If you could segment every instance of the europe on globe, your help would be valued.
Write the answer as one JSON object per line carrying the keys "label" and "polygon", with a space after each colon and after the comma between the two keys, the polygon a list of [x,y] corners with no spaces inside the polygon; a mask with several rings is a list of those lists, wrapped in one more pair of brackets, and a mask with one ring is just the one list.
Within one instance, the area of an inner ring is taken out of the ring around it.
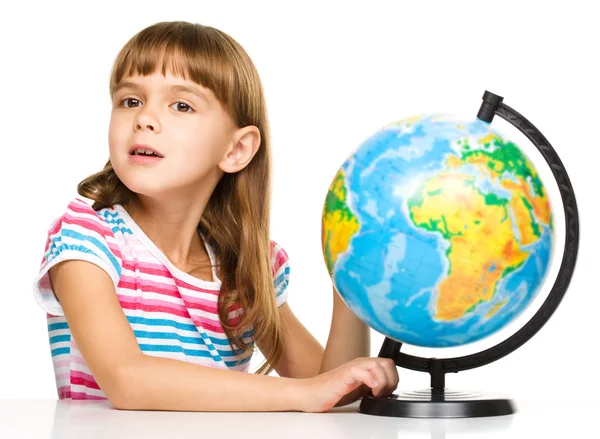
{"label": "europe on globe", "polygon": [[447,347],[463,345],[486,337],[506,326],[524,311],[538,293],[548,271],[554,244],[553,217],[547,190],[532,162],[516,144],[506,139],[483,120],[460,121],[447,114],[429,114],[401,120],[384,127],[365,140],[345,161],[333,179],[326,196],[322,214],[322,249],[329,275],[343,300],[356,315],[373,329],[397,341],[423,347]]}

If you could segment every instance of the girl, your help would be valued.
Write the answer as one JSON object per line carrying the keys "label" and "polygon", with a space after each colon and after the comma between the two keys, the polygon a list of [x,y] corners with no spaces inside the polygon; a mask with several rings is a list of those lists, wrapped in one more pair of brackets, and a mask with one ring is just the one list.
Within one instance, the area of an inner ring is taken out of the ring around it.
{"label": "girl", "polygon": [[[180,21],[156,23],[135,35],[118,53],[110,78],[111,116],[109,130],[109,159],[103,170],[79,182],[78,194],[94,202],[90,205],[82,197],[75,197],[49,229],[44,256],[34,287],[35,298],[47,314],[50,344],[59,399],[107,399],[117,409],[208,411],[323,411],[355,401],[368,390],[376,396],[392,394],[399,380],[393,360],[369,357],[369,329],[347,308],[335,290],[331,332],[325,350],[297,319],[286,301],[289,276],[288,254],[269,237],[271,153],[266,109],[261,82],[254,66],[244,49],[227,34],[214,28]],[[247,373],[255,346],[264,354],[266,361],[255,374]],[[274,369],[280,377],[268,375]]]}

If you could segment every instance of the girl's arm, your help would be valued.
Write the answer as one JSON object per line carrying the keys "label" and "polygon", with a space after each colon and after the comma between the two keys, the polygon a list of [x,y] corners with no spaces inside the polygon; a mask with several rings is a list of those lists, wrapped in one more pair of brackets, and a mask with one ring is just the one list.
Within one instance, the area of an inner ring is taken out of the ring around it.
{"label": "girl's arm", "polygon": [[[281,357],[274,370],[282,377],[299,378],[313,377],[334,369],[358,357],[369,357],[370,349],[370,336],[369,327],[361,321],[356,316],[344,303],[334,287],[333,289],[334,299],[331,327],[325,350],[296,317],[287,303],[282,304],[279,308],[283,331],[283,341],[284,349]],[[270,346],[256,343],[266,358],[270,353]]]}
{"label": "girl's arm", "polygon": [[280,411],[297,410],[299,394],[299,380],[212,368],[176,360],[145,355],[141,350],[129,323],[121,308],[111,279],[105,271],[94,264],[78,260],[66,260],[49,269],[53,289],[61,305],[75,341],[96,381],[113,406],[120,409],[137,410],[214,411]]}
{"label": "girl's arm", "polygon": [[[333,306],[332,319],[330,331],[319,373],[324,373],[352,360],[359,357],[370,357],[370,327],[364,323],[348,308],[339,295],[334,285],[333,287],[334,304]],[[363,385],[343,397],[335,406],[343,406],[357,399],[370,389]]]}
{"label": "girl's arm", "polygon": [[331,326],[329,335],[319,373],[324,373],[337,367],[358,357],[370,357],[370,327],[364,323],[352,312],[342,300],[334,286],[333,291],[334,300]]}

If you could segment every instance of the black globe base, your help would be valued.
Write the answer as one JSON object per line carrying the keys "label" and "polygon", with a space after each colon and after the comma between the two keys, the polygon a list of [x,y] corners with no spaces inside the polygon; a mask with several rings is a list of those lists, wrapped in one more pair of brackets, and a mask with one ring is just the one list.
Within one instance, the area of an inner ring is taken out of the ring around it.
{"label": "black globe base", "polygon": [[421,391],[407,392],[399,392],[388,397],[377,397],[369,395],[363,397],[359,406],[358,412],[371,415],[394,417],[427,418],[459,418],[500,416],[514,414],[516,410],[515,404],[509,399],[504,398],[500,395],[480,393],[455,391],[447,389],[440,390],[426,389]]}

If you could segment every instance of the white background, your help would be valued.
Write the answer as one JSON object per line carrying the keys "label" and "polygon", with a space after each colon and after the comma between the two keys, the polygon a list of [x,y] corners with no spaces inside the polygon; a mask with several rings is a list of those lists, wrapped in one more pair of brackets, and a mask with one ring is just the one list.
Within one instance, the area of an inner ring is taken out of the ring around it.
{"label": "white background", "polygon": [[[505,102],[537,126],[559,153],[575,187],[581,224],[579,261],[570,288],[555,314],[536,336],[512,354],[488,366],[447,376],[447,387],[505,393],[514,398],[597,398],[596,372],[599,299],[594,262],[599,241],[594,225],[598,187],[598,108],[600,104],[598,54],[600,33],[592,2],[571,1],[555,5],[548,2],[373,2],[221,2],[196,0],[187,2],[23,2],[3,5],[0,10],[0,57],[2,170],[0,174],[2,250],[0,254],[0,398],[56,398],[45,316],[34,300],[31,287],[41,260],[48,228],[75,194],[78,181],[101,169],[108,157],[107,135],[110,110],[108,79],[112,63],[121,46],[140,29],[159,21],[184,20],[217,27],[239,41],[255,62],[265,89],[272,133],[274,161],[272,237],[287,250],[292,263],[289,303],[299,318],[324,346],[327,340],[332,308],[331,283],[324,264],[320,241],[321,212],[328,185],[348,154],[377,129],[393,121],[420,113],[443,112],[473,120],[485,89],[505,97]],[[428,387],[428,375],[401,369],[401,390]],[[536,161],[535,151],[519,133],[497,116],[492,125],[520,144]],[[372,330],[372,356],[377,355],[383,336]],[[450,353],[406,348],[407,352],[443,357]],[[562,225],[560,200],[554,199],[558,225]],[[551,278],[540,293],[538,305],[551,286]],[[545,182],[556,198],[556,185],[546,177]],[[517,331],[517,324],[497,336]],[[492,339],[476,347],[490,347]],[[473,353],[474,345],[461,350]]]}

